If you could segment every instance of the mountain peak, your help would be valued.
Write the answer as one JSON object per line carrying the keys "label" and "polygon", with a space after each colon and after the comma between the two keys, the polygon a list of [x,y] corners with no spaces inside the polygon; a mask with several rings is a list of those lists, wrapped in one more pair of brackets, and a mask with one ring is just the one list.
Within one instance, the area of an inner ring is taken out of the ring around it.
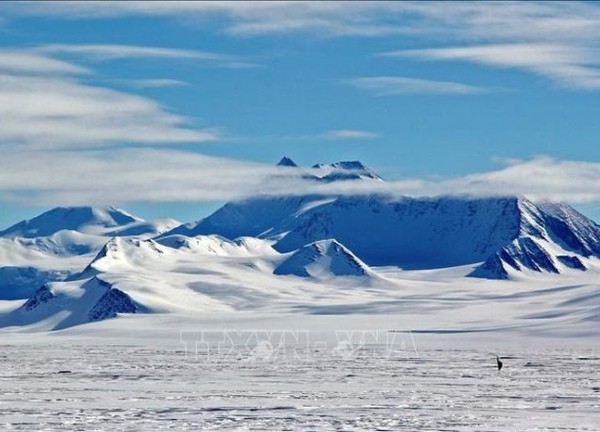
{"label": "mountain peak", "polygon": [[355,170],[363,170],[368,169],[362,162],[358,161],[341,161],[333,164],[331,165],[342,169]]}
{"label": "mountain peak", "polygon": [[276,166],[289,167],[298,167],[298,166],[293,160],[286,156],[284,156],[277,164]]}
{"label": "mountain peak", "polygon": [[310,243],[300,248],[274,270],[274,274],[279,275],[293,275],[303,277],[325,278],[337,276],[352,276],[357,277],[374,276],[372,270],[361,260],[343,245],[334,239],[326,239]]}
{"label": "mountain peak", "polygon": [[369,179],[382,181],[381,177],[366,166],[362,162],[354,160],[356,161],[341,161],[330,164],[316,164],[311,168],[318,170],[322,173],[319,177],[320,180],[325,181],[350,180]]}
{"label": "mountain peak", "polygon": [[101,207],[79,206],[77,207],[57,207],[43,213],[38,216],[31,219],[22,221],[0,232],[0,237],[23,237],[27,238],[40,237],[46,237],[62,230],[71,230],[83,232],[93,231],[99,229],[118,227],[126,225],[134,222],[140,222],[140,219],[120,209],[113,207]]}

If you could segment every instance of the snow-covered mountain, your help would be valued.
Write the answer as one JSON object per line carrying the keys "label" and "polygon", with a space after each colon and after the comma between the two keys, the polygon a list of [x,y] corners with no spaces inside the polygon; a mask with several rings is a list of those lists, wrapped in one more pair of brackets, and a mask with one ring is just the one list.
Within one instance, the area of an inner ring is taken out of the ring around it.
{"label": "snow-covered mountain", "polygon": [[96,233],[102,229],[120,227],[142,221],[122,210],[112,207],[103,208],[99,207],[57,207],[42,214],[30,220],[22,221],[0,232],[0,237],[23,237],[28,238],[49,236],[63,230],[71,230],[83,233]]}
{"label": "snow-covered mountain", "polygon": [[342,161],[337,163],[327,164],[317,164],[312,167],[314,172],[316,171],[316,177],[321,181],[329,182],[343,180],[375,180],[382,181],[383,179],[377,174],[359,161]]}
{"label": "snow-covered mountain", "polygon": [[274,274],[279,275],[293,275],[303,277],[328,278],[339,276],[366,277],[374,277],[375,273],[363,262],[344,246],[334,239],[315,241],[300,248],[284,261],[274,270]]}
{"label": "snow-covered mountain", "polygon": [[85,323],[114,317],[121,313],[135,313],[143,309],[138,305],[125,293],[99,277],[93,277],[83,281],[45,283],[34,292],[32,296],[19,307],[0,317],[0,327],[27,325],[43,322],[47,322],[51,329],[61,329]]}
{"label": "snow-covered mountain", "polygon": [[57,207],[29,220],[22,221],[0,232],[0,237],[11,238],[17,237],[30,238],[49,237],[61,231],[73,231],[86,234],[110,236],[123,236],[151,234],[156,235],[173,227],[178,221],[167,219],[148,222],[130,214],[124,210],[113,207],[98,207],[82,206],[80,207]]}
{"label": "snow-covered mountain", "polygon": [[[230,239],[234,239],[241,236],[258,236],[265,237],[272,234],[273,227],[279,226],[293,214],[307,210],[307,208],[323,201],[330,201],[331,197],[311,195],[292,197],[281,197],[259,196],[246,200],[228,203],[209,216],[199,221],[179,226],[163,234],[167,236],[175,234],[189,236],[218,234]],[[380,176],[358,161],[313,165],[311,173],[307,172],[301,175],[304,179],[322,182],[328,182],[354,180],[382,181]],[[288,157],[283,157],[277,165],[283,167],[298,168],[297,164]]]}
{"label": "snow-covered mountain", "polygon": [[284,167],[298,167],[298,166],[293,160],[286,156],[284,156],[277,164],[277,166]]}
{"label": "snow-covered mountain", "polygon": [[80,272],[95,254],[113,237],[153,237],[180,224],[176,221],[169,219],[148,222],[115,207],[60,207],[48,211],[30,220],[20,222],[0,232],[0,300],[26,298],[34,293],[43,283],[50,282],[63,281]]}
{"label": "snow-covered mountain", "polygon": [[530,270],[538,272],[560,273],[566,269],[587,270],[586,263],[590,257],[600,257],[600,226],[567,205],[558,203],[547,203],[535,204],[523,198],[517,200],[520,219],[519,234],[508,244],[504,245],[487,259],[484,263],[477,267],[471,275],[475,276],[495,278],[507,278],[511,274],[524,270]]}
{"label": "snow-covered mountain", "polygon": [[[600,229],[597,224],[567,205],[556,203],[534,203],[523,197],[449,197],[392,199],[382,196],[342,196],[258,197],[238,202],[230,202],[206,218],[196,223],[178,227],[164,235],[177,234],[189,236],[215,234],[231,239],[241,236],[256,236],[275,241],[274,248],[283,253],[295,251],[310,243],[327,239],[336,239],[370,266],[392,265],[408,269],[442,268],[465,265],[475,266],[470,276],[492,278],[508,278],[511,273],[525,271],[559,273],[570,270],[585,270],[587,258],[600,256]],[[358,174],[364,179],[382,181],[379,177],[359,162],[316,165],[314,169],[323,170],[323,178],[337,172]],[[344,174],[331,181],[357,180]]]}
{"label": "snow-covered mountain", "polygon": [[[273,312],[312,311],[316,313],[398,311],[404,307],[406,290],[416,286],[438,293],[452,285],[501,287],[501,279],[515,279],[532,286],[562,274],[576,287],[579,279],[589,281],[600,273],[600,226],[567,205],[558,203],[535,203],[523,197],[447,197],[393,199],[383,196],[304,196],[292,197],[261,196],[227,204],[199,222],[176,226],[173,220],[148,222],[115,208],[76,207],[55,209],[0,232],[0,327],[37,324],[56,329],[130,313],[215,313],[257,309]],[[303,170],[287,157],[279,165],[313,181],[384,181],[360,162],[341,162]],[[558,306],[576,303],[588,307],[588,291],[580,298],[563,298]],[[547,311],[536,311],[535,316],[546,316]],[[419,293],[415,301],[426,299]]]}
{"label": "snow-covered mountain", "polygon": [[103,272],[119,270],[126,271],[129,267],[137,265],[141,262],[147,262],[164,253],[162,247],[154,241],[150,239],[126,238],[114,237],[106,243],[86,268],[83,273],[92,272]]}
{"label": "snow-covered mountain", "polygon": [[190,237],[205,235],[217,234],[232,240],[241,236],[250,236],[254,237],[267,235],[267,231],[278,225],[284,220],[317,199],[316,197],[259,197],[248,200],[228,203],[209,216],[200,221],[181,225],[159,236],[166,237],[173,235],[182,235]]}
{"label": "snow-covered mountain", "polygon": [[451,197],[419,199],[412,198],[390,201],[380,197],[342,197],[293,215],[280,227],[275,227],[270,233],[283,235],[274,246],[281,252],[292,251],[309,242],[327,238],[334,238],[343,243],[369,265],[394,265],[406,268],[438,268],[486,262],[472,274],[487,277],[507,277],[509,268],[559,273],[567,268],[583,268],[583,261],[590,256],[600,257],[600,227],[567,205],[547,203],[537,205],[522,197],[490,198],[461,198]]}

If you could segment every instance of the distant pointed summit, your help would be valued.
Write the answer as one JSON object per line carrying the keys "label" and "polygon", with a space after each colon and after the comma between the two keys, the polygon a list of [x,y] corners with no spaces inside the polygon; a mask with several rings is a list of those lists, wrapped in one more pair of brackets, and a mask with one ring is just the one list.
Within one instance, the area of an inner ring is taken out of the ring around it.
{"label": "distant pointed summit", "polygon": [[278,162],[277,166],[292,167],[298,167],[298,165],[291,159],[286,156],[285,156]]}

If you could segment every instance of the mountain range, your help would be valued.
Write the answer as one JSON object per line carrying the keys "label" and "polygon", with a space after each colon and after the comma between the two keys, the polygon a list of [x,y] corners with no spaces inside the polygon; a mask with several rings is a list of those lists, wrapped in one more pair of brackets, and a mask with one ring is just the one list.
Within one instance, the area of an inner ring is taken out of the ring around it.
{"label": "mountain range", "polygon": [[[173,220],[146,221],[115,207],[59,207],[0,231],[0,326],[7,327],[45,322],[51,328],[58,329],[128,313],[185,311],[190,312],[247,310],[251,309],[290,310],[313,298],[359,302],[379,291],[382,296],[402,293],[404,277],[459,270],[457,280],[517,280],[578,275],[596,271],[600,260],[600,226],[564,203],[533,202],[522,196],[481,197],[454,196],[393,198],[375,194],[330,196],[314,195],[287,197],[258,196],[226,204],[204,219],[183,225]],[[381,182],[385,180],[357,160],[317,165],[306,171],[305,177],[318,182]],[[284,156],[278,166],[299,168],[292,160]],[[350,288],[356,297],[344,297]]]}

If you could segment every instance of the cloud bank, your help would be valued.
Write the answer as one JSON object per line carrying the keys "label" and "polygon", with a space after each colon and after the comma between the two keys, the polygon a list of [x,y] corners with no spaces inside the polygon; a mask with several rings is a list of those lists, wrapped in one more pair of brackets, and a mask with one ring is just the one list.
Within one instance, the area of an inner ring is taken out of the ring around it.
{"label": "cloud bank", "polygon": [[261,194],[276,196],[298,196],[312,194],[337,195],[363,195],[378,194],[396,198],[405,196],[467,195],[471,196],[524,195],[530,198],[583,203],[600,201],[600,163],[558,160],[543,156],[525,160],[516,160],[496,170],[443,179],[411,178],[383,182],[373,181],[344,181],[325,183],[305,179],[309,170],[273,166],[168,149],[131,148],[114,150],[74,151],[25,151],[13,152],[0,159],[0,199],[35,205],[83,204],[118,204],[148,202],[208,202],[243,199]]}

